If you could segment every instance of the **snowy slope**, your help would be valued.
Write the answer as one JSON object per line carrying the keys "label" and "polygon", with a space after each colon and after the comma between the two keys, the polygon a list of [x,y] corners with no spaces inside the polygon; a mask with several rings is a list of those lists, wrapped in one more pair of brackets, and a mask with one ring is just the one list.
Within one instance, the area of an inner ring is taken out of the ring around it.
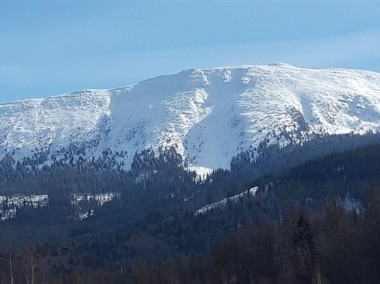
{"label": "snowy slope", "polygon": [[84,146],[86,158],[101,156],[104,150],[127,153],[122,158],[127,169],[135,153],[149,147],[156,149],[174,146],[192,168],[229,168],[230,159],[242,151],[256,146],[265,139],[285,144],[290,142],[283,133],[297,133],[298,142],[309,133],[363,133],[370,129],[376,131],[380,129],[380,74],[368,71],[337,69],[305,69],[283,64],[261,66],[246,66],[200,70],[196,69],[184,71],[177,74],[157,77],[125,88],[110,90],[90,90],[42,99],[33,99],[0,105],[0,154],[11,153],[18,159],[44,151],[49,157],[62,155],[72,144]]}

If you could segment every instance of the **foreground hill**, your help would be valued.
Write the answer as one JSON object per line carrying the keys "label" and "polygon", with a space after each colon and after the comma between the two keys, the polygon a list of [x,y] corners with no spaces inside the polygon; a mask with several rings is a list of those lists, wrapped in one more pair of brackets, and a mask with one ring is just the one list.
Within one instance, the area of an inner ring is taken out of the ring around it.
{"label": "foreground hill", "polygon": [[[10,264],[13,260],[14,283],[24,283],[26,279],[36,278],[36,283],[257,283],[362,283],[379,283],[380,275],[377,268],[380,262],[379,256],[380,200],[379,188],[380,174],[380,145],[376,144],[326,156],[276,174],[244,182],[232,172],[227,171],[218,177],[217,172],[212,175],[213,183],[193,183],[189,180],[176,181],[177,174],[166,180],[161,172],[147,177],[143,186],[135,185],[132,191],[124,190],[119,199],[114,199],[101,208],[96,208],[94,214],[82,220],[69,218],[79,206],[85,210],[91,208],[91,200],[83,200],[74,207],[69,199],[51,197],[46,205],[35,208],[22,207],[17,218],[0,223],[0,243],[2,251],[0,255],[0,274],[6,282],[11,278]],[[218,206],[210,206],[200,214],[198,209],[210,203]],[[189,199],[181,198],[185,190]]]}

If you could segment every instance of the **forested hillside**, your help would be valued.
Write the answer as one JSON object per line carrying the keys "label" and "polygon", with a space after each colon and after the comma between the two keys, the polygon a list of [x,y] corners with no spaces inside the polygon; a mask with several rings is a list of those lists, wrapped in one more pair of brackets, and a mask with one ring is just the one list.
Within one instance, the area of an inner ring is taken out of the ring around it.
{"label": "forested hillside", "polygon": [[[1,163],[1,176],[2,194],[38,192],[50,196],[47,206],[19,208],[15,218],[0,222],[1,255],[0,278],[7,283],[13,274],[15,283],[33,282],[38,283],[232,283],[343,283],[356,283],[361,276],[368,283],[376,283],[380,280],[375,268],[379,265],[378,235],[380,204],[380,148],[378,135],[369,133],[365,136],[344,135],[317,138],[303,145],[290,145],[284,148],[262,144],[258,150],[262,154],[253,163],[247,152],[236,157],[231,164],[231,171],[217,170],[206,179],[201,181],[181,165],[180,157],[174,150],[155,155],[152,149],[135,156],[131,172],[106,166],[100,160],[78,164],[54,164],[49,167],[26,167],[7,156]],[[86,193],[119,192],[119,197],[100,206],[88,199],[84,199],[75,204],[69,200],[72,193]],[[203,206],[236,195],[257,186],[255,194],[229,199],[234,201],[201,214],[194,214]],[[95,212],[84,219],[73,218],[79,209]]]}

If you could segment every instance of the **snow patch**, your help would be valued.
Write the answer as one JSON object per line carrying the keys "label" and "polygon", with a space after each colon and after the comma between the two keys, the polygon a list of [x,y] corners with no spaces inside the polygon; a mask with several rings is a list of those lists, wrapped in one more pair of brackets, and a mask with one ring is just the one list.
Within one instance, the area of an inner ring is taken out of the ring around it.
{"label": "snow patch", "polygon": [[212,174],[213,170],[212,168],[200,167],[194,166],[190,166],[189,168],[188,166],[188,171],[193,172],[195,172],[197,176],[196,179],[196,181],[200,182],[206,180],[208,176],[209,176]]}
{"label": "snow patch", "polygon": [[224,208],[229,204],[233,204],[239,202],[241,199],[246,198],[250,196],[254,196],[257,194],[258,188],[259,187],[254,187],[244,192],[231,197],[225,198],[220,201],[213,203],[207,205],[197,210],[194,215],[196,215],[194,216],[206,214],[209,212],[214,210],[219,209],[219,210]]}

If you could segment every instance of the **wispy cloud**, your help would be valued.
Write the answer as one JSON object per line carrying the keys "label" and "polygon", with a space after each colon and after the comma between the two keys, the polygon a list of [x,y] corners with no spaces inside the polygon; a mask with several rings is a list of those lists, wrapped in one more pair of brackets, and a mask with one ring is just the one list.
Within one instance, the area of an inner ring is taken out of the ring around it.
{"label": "wispy cloud", "polygon": [[23,66],[9,65],[0,65],[0,84],[17,84],[32,76],[32,74],[28,68]]}
{"label": "wispy cloud", "polygon": [[[380,46],[380,30],[368,30],[370,31],[365,31],[330,37],[312,40],[290,42],[281,44],[289,50],[284,56],[297,64],[310,66],[311,67],[349,67],[366,69],[369,62],[380,58],[380,49],[377,47]],[[377,66],[376,71],[380,71],[380,66]]]}
{"label": "wispy cloud", "polygon": [[304,67],[316,68],[329,67],[337,67],[367,69],[371,67],[373,71],[380,71],[380,65],[376,64],[380,58],[380,30],[369,30],[364,32],[360,32],[315,39],[306,39],[287,41],[276,41],[242,45],[210,46],[194,48],[151,51],[110,55],[96,62],[98,70],[104,70],[91,75],[103,77],[102,81],[113,78],[113,82],[127,81],[134,82],[157,75],[176,72],[189,68],[202,68],[231,65],[254,64],[266,64],[276,62],[282,62]]}
{"label": "wispy cloud", "polygon": [[209,46],[181,49],[155,50],[132,53],[109,54],[100,57],[86,56],[71,58],[65,58],[60,61],[37,63],[29,67],[6,65],[0,65],[0,84],[13,84],[30,89],[39,87],[38,96],[45,96],[87,88],[113,88],[137,82],[145,79],[163,74],[175,73],[187,68],[205,68],[230,65],[263,64],[278,62],[290,63],[297,66],[314,68],[335,67],[369,69],[380,72],[380,48],[380,30],[368,30],[366,31],[315,39],[306,39],[287,41],[278,41],[239,45]]}

